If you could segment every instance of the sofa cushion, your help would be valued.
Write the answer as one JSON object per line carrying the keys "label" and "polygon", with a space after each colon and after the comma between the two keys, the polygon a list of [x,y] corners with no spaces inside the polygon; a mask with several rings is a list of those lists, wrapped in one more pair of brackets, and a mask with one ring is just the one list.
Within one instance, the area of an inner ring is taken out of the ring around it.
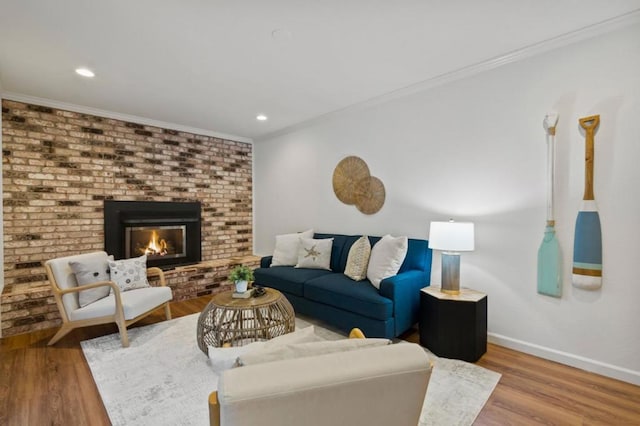
{"label": "sofa cushion", "polygon": [[260,285],[266,286],[302,297],[303,295],[303,283],[311,279],[327,275],[333,275],[333,273],[327,270],[318,269],[296,268],[289,266],[273,266],[269,268],[259,268],[254,271],[255,282]]}
{"label": "sofa cushion", "polygon": [[428,248],[428,240],[412,239],[408,239],[408,248],[405,259],[398,273],[400,273],[412,270],[430,271],[431,265],[432,250]]}
{"label": "sofa cushion", "polygon": [[362,315],[368,317],[383,320],[390,318],[393,314],[393,305],[391,300],[381,296],[376,288],[374,288],[368,280],[356,282],[344,275],[334,273],[307,281],[304,286],[304,297],[310,300],[322,303]]}

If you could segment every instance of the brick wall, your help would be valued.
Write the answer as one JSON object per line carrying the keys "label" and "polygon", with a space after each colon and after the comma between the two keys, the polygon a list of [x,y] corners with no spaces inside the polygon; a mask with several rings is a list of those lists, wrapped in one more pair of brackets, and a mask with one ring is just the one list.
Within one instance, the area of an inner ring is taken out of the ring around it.
{"label": "brick wall", "polygon": [[[103,228],[103,199],[167,201],[200,201],[202,205],[202,261],[252,254],[252,145],[244,143],[7,100],[2,100],[3,162],[4,262],[5,286],[0,299],[2,336],[57,326],[61,322],[41,262],[50,258],[104,249]],[[169,273],[168,281],[174,292],[174,299],[180,300],[215,292],[226,279],[226,269],[221,267]]]}

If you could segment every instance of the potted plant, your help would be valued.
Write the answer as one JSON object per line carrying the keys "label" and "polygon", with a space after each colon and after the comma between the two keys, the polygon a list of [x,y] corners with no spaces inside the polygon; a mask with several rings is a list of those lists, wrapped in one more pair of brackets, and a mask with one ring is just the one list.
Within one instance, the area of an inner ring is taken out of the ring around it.
{"label": "potted plant", "polygon": [[242,265],[236,265],[230,273],[229,278],[230,281],[234,282],[236,288],[236,292],[243,293],[247,291],[248,282],[254,280],[253,271],[249,267]]}

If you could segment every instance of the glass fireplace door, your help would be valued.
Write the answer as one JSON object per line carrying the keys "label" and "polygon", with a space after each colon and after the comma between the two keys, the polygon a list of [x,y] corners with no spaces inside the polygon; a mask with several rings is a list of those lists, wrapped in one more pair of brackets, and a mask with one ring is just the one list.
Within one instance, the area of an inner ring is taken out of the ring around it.
{"label": "glass fireplace door", "polygon": [[140,226],[126,227],[125,232],[125,258],[136,257],[146,254],[148,259],[167,258],[178,258],[187,256],[186,249],[186,225],[177,225],[175,226]]}

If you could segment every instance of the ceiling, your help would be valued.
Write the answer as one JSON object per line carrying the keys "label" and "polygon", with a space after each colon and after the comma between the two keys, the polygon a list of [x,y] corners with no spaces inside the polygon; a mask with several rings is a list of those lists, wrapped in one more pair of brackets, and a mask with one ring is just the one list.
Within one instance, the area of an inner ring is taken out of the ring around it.
{"label": "ceiling", "polygon": [[[5,93],[19,94],[145,118],[252,139],[258,139],[327,114],[473,66],[622,15],[639,12],[640,0],[603,1],[599,0],[397,0],[248,0],[244,1],[92,0],[0,0],[0,86]],[[73,70],[83,65],[97,73],[93,80],[78,76]],[[269,118],[261,123],[254,118],[261,112]]]}

